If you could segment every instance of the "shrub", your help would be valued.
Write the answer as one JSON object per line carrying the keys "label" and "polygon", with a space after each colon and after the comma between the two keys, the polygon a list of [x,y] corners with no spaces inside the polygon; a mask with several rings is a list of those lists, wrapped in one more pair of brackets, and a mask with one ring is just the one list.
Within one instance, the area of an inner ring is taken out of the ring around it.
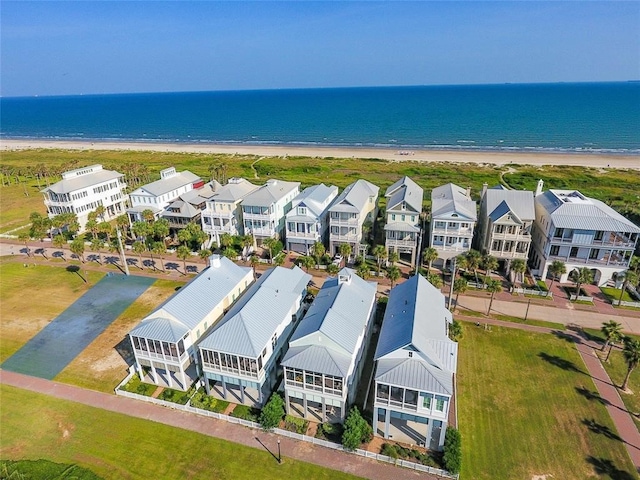
{"label": "shrub", "polygon": [[443,462],[445,469],[454,474],[459,473],[461,465],[461,437],[459,431],[452,427],[447,427],[445,436]]}
{"label": "shrub", "polygon": [[186,391],[187,392],[183,391],[169,388],[165,388],[158,397],[159,399],[182,405],[184,405],[189,401],[190,397],[194,394],[194,390],[193,386]]}
{"label": "shrub", "polygon": [[218,413],[221,413],[225,411],[229,404],[229,402],[223,400],[217,399],[207,394],[202,386],[195,394],[191,399],[190,403],[193,407],[202,409]]}
{"label": "shrub", "polygon": [[264,406],[259,417],[259,422],[264,430],[270,430],[278,426],[285,414],[284,402],[281,396],[276,393],[273,393],[269,400]]}
{"label": "shrub", "polygon": [[284,427],[286,430],[293,431],[299,434],[305,434],[308,428],[309,423],[307,420],[289,415],[285,415],[285,422]]}
{"label": "shrub", "polygon": [[258,416],[261,414],[259,409],[252,408],[245,405],[237,405],[231,413],[231,416],[249,421],[256,422],[258,421]]}
{"label": "shrub", "polygon": [[343,429],[342,424],[336,423],[323,423],[318,426],[315,437],[318,438],[334,442],[340,442],[342,437]]}
{"label": "shrub", "polygon": [[345,449],[349,451],[353,451],[363,443],[369,442],[373,437],[373,432],[372,428],[361,415],[358,409],[354,406],[350,410],[344,423],[344,429],[342,437],[342,444]]}
{"label": "shrub", "polygon": [[382,444],[381,453],[382,454],[394,459],[398,459],[399,457],[399,453],[395,445],[387,443]]}
{"label": "shrub", "polygon": [[120,387],[120,390],[147,396],[151,396],[156,389],[158,389],[156,385],[149,384],[141,382],[139,375],[135,374],[126,384]]}

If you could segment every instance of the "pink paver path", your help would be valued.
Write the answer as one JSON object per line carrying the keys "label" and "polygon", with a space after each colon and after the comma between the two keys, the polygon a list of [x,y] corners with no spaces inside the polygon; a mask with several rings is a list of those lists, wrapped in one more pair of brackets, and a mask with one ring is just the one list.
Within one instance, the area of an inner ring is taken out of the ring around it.
{"label": "pink paver path", "polygon": [[438,480],[438,478],[419,472],[378,462],[374,460],[334,450],[256,430],[222,421],[110,394],[103,393],[7,371],[0,370],[0,383],[36,392],[102,409],[164,424],[256,448],[263,449],[257,439],[273,452],[277,450],[277,439],[280,439],[284,462],[288,457],[373,480],[413,480],[417,479]]}

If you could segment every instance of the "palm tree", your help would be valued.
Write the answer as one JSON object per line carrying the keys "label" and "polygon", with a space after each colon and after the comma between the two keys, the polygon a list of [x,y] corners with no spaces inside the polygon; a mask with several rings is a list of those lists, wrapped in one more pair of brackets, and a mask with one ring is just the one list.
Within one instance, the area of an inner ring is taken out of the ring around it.
{"label": "palm tree", "polygon": [[580,294],[581,286],[584,284],[590,284],[593,280],[593,275],[590,269],[586,267],[583,267],[579,269],[574,269],[570,274],[570,278],[576,285],[576,302]]}
{"label": "palm tree", "polygon": [[626,290],[628,285],[630,284],[635,286],[638,281],[638,275],[633,271],[629,270],[624,273],[624,280],[619,298],[619,302],[618,305],[621,305],[622,299]]}
{"label": "palm tree", "polygon": [[438,289],[442,288],[443,284],[442,277],[438,274],[428,273],[427,275],[427,279],[434,287]]}
{"label": "palm tree", "polygon": [[339,272],[339,268],[338,265],[331,263],[328,265],[327,266],[327,271],[328,275],[332,276],[337,274]]}
{"label": "palm tree", "polygon": [[393,265],[387,269],[387,275],[390,281],[391,287],[392,288],[397,280],[401,277],[401,272],[400,270],[397,266]]}
{"label": "palm tree", "polygon": [[185,245],[181,245],[177,248],[176,253],[177,257],[183,261],[184,274],[185,276],[187,271],[186,268],[186,259],[190,257],[191,255],[191,250]]}
{"label": "palm tree", "polygon": [[243,261],[246,261],[246,253],[250,252],[249,251],[249,248],[254,245],[254,240],[253,235],[249,234],[241,237],[240,243],[242,247],[243,257]]}
{"label": "palm tree", "polygon": [[80,238],[76,238],[71,242],[70,247],[71,252],[78,256],[81,260],[82,264],[83,263],[85,262],[84,258],[84,254],[85,248],[84,240]]}
{"label": "palm tree", "polygon": [[93,251],[98,253],[98,263],[102,265],[102,259],[101,250],[103,246],[103,242],[102,240],[98,238],[94,238],[91,242],[90,249]]}
{"label": "palm tree", "polygon": [[479,268],[481,261],[481,256],[480,252],[472,249],[465,254],[466,268],[472,270],[474,274],[476,280],[476,284],[479,285],[477,270]]}
{"label": "palm tree", "polygon": [[487,283],[487,291],[491,293],[490,302],[487,313],[487,315],[490,315],[490,313],[492,306],[492,301],[493,303],[495,293],[498,293],[502,291],[502,285],[500,281],[492,279],[490,279]]}
{"label": "palm tree", "polygon": [[622,332],[622,325],[614,320],[611,320],[602,324],[601,331],[605,336],[605,340],[606,340],[601,349],[603,352],[608,347],[610,347],[605,361],[608,361],[612,348],[612,344],[616,342],[621,340],[624,336]]}
{"label": "palm tree", "polygon": [[23,242],[25,246],[27,256],[30,257],[30,250],[28,245],[29,239],[30,241],[30,236],[29,232],[24,231],[20,233],[19,233],[18,237],[19,241]]}
{"label": "palm tree", "polygon": [[301,256],[299,260],[300,264],[304,267],[308,274],[309,269],[313,266],[315,265],[315,261],[313,257],[309,256]]}
{"label": "palm tree", "polygon": [[276,255],[276,256],[273,260],[273,264],[277,266],[282,266],[284,263],[285,259],[285,255],[280,253]]}
{"label": "palm tree", "polygon": [[423,262],[427,262],[429,271],[431,270],[432,264],[438,257],[438,253],[436,249],[432,247],[428,247],[423,250],[422,255]]}
{"label": "palm tree", "polygon": [[155,254],[159,256],[161,264],[161,269],[164,274],[165,271],[164,263],[164,259],[163,257],[166,253],[166,246],[164,242],[164,240],[161,240],[153,243],[151,249]]}
{"label": "palm tree", "polygon": [[127,238],[130,225],[128,215],[124,214],[119,216],[116,219],[116,226],[122,230],[123,230],[125,236]]}
{"label": "palm tree", "polygon": [[211,255],[211,250],[207,249],[201,249],[198,253],[199,257],[206,263],[208,259]]}
{"label": "palm tree", "polygon": [[168,220],[164,218],[160,218],[152,224],[152,228],[154,237],[158,240],[164,243],[164,239],[169,235],[170,231],[170,226]]}
{"label": "palm tree", "polygon": [[85,226],[86,230],[90,231],[92,235],[93,239],[97,238],[98,230],[98,222],[94,219],[90,219],[86,222]]}
{"label": "palm tree", "polygon": [[233,238],[230,234],[225,232],[220,235],[220,246],[223,250],[228,247],[233,243]]}
{"label": "palm tree", "polygon": [[463,330],[462,325],[459,321],[455,320],[449,325],[448,332],[449,336],[451,340],[456,341],[460,338],[461,338],[463,334]]}
{"label": "palm tree", "polygon": [[64,251],[63,247],[67,244],[67,242],[65,238],[62,234],[58,234],[53,238],[52,242],[54,246],[54,247],[62,249],[62,256],[64,260]]}
{"label": "palm tree", "polygon": [[356,270],[356,274],[365,280],[369,278],[370,274],[370,272],[369,267],[366,262],[362,262],[357,266]]}
{"label": "palm tree", "polygon": [[351,255],[352,251],[352,247],[350,244],[346,243],[342,243],[339,247],[339,251],[343,258],[344,264],[344,266],[346,266],[348,257]]}
{"label": "palm tree", "polygon": [[567,272],[565,263],[559,260],[553,261],[548,270],[552,277],[551,285],[549,287],[547,294],[548,295],[555,280],[559,278],[559,277]]}
{"label": "palm tree", "polygon": [[622,390],[626,392],[631,373],[635,368],[638,364],[640,360],[640,341],[629,337],[625,337],[624,342],[623,355],[627,364],[628,369],[622,386]]}
{"label": "palm tree", "polygon": [[516,259],[511,262],[510,269],[515,275],[514,276],[514,284],[520,277],[521,279],[521,275],[525,273],[526,269],[526,264],[524,260],[520,259]]}
{"label": "palm tree", "polygon": [[143,269],[142,253],[144,253],[146,249],[146,247],[145,243],[140,241],[135,241],[132,246],[132,249],[134,253],[138,254],[139,260],[139,269]]}
{"label": "palm tree", "polygon": [[[179,242],[184,246],[192,240],[192,233],[189,228],[184,228],[180,230],[179,230],[177,235],[178,237]],[[135,228],[135,223],[134,226]]]}
{"label": "palm tree", "polygon": [[105,220],[104,216],[106,212],[106,209],[103,205],[99,205],[95,210],[96,216],[100,218],[103,222]]}
{"label": "palm tree", "polygon": [[318,269],[322,258],[326,252],[326,249],[323,243],[319,241],[317,241],[312,245],[311,250],[311,252],[315,259],[316,259],[316,264]]}
{"label": "palm tree", "polygon": [[142,221],[138,221],[133,224],[131,231],[132,230],[133,235],[137,238],[142,238],[144,239],[152,233],[150,224]]}
{"label": "palm tree", "polygon": [[387,251],[384,245],[377,245],[373,248],[372,253],[376,258],[377,266],[377,271],[379,275],[381,268],[382,260],[387,257]]}
{"label": "palm tree", "polygon": [[390,251],[388,254],[388,259],[395,267],[395,264],[399,261],[400,257],[398,252],[394,250],[395,251]]}
{"label": "palm tree", "polygon": [[463,278],[457,278],[454,282],[453,287],[453,291],[456,295],[455,300],[455,304],[457,307],[458,303],[458,298],[461,293],[463,294],[467,291],[468,287],[467,280]]}
{"label": "palm tree", "polygon": [[142,211],[141,215],[142,219],[148,223],[152,223],[155,219],[155,216],[152,210],[148,209],[146,209]]}
{"label": "palm tree", "polygon": [[230,260],[235,261],[237,258],[237,252],[234,248],[230,247],[226,247],[222,252],[223,256],[224,256]]}
{"label": "palm tree", "polygon": [[255,276],[256,270],[256,266],[260,263],[259,258],[256,254],[252,254],[249,259],[250,264],[253,269],[254,273],[254,277]]}
{"label": "palm tree", "polygon": [[[499,264],[497,258],[491,255],[487,254],[482,257],[482,266],[485,270],[485,276],[490,276],[491,272],[497,269]],[[514,260],[515,263],[518,260]]]}
{"label": "palm tree", "polygon": [[108,222],[102,222],[98,224],[97,229],[98,227],[98,232],[105,235],[107,239],[107,243],[109,243],[111,239],[111,236],[113,232],[113,228],[111,224]]}
{"label": "palm tree", "polygon": [[[276,239],[271,237],[270,238],[266,238],[263,242],[263,246],[267,248],[269,255],[269,259],[271,263],[273,262],[273,258],[272,253],[275,245]],[[223,238],[225,234],[222,234],[220,240],[221,240],[221,244],[223,244]]]}

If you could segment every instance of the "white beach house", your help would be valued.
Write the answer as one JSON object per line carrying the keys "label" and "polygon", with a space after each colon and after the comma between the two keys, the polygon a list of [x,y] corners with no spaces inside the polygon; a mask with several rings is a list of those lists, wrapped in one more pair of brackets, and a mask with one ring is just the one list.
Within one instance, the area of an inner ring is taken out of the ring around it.
{"label": "white beach house", "polygon": [[282,362],[285,379],[285,398],[287,414],[295,415],[317,422],[343,422],[349,405],[353,402],[363,367],[363,357],[372,329],[376,308],[377,283],[364,281],[351,269],[343,268],[335,278],[327,278],[308,311],[291,338],[288,351]]}
{"label": "white beach house", "polygon": [[546,279],[550,264],[557,260],[565,263],[567,273],[561,275],[560,282],[566,282],[569,274],[572,270],[586,267],[593,270],[595,284],[602,285],[613,279],[615,274],[625,272],[628,268],[640,235],[640,228],[601,201],[586,196],[575,190],[549,190],[542,192],[543,184],[540,180],[535,197],[536,218],[532,234],[533,244],[530,262],[532,273]]}
{"label": "white beach house", "polygon": [[423,189],[412,180],[405,176],[386,189],[385,196],[387,200],[386,206],[385,245],[387,252],[395,251],[400,254],[409,254],[411,265],[415,265],[417,252],[420,247],[418,243],[421,238],[421,217],[423,197]]}
{"label": "white beach house", "polygon": [[133,329],[128,333],[135,359],[135,367],[143,381],[179,389],[186,390],[198,375],[195,364],[198,358],[195,345],[199,338],[222,317],[224,312],[237,300],[253,281],[253,270],[249,267],[241,267],[224,257],[213,255],[209,258],[209,266],[163,304],[146,317]]}
{"label": "white beach house", "polygon": [[439,450],[443,447],[446,428],[450,423],[455,423],[455,411],[453,404],[458,344],[448,338],[448,327],[452,320],[452,314],[446,309],[444,296],[421,275],[416,275],[391,290],[375,354],[374,434],[406,443],[423,445],[430,449]]}
{"label": "white beach house", "polygon": [[472,243],[477,216],[476,202],[471,199],[470,190],[462,188],[454,184],[450,183],[438,187],[432,190],[431,197],[432,204],[430,236],[430,246],[436,250],[439,258],[446,262],[450,259],[470,250]]}
{"label": "white beach house", "polygon": [[211,236],[212,241],[220,246],[220,236],[225,233],[233,236],[238,235],[244,235],[244,230],[241,205],[242,200],[249,194],[260,187],[251,183],[247,179],[234,177],[230,179],[226,185],[222,186],[216,186],[214,182],[214,191],[211,197],[207,201],[204,209],[201,214],[202,226],[203,231]]}
{"label": "white beach house", "polygon": [[308,255],[313,244],[317,242],[325,243],[327,239],[328,225],[328,209],[331,204],[338,194],[338,187],[320,184],[306,188],[292,200],[292,209],[286,214],[286,249]]}
{"label": "white beach house", "polygon": [[205,207],[207,201],[214,193],[214,184],[209,182],[180,195],[168,205],[164,209],[159,216],[167,220],[171,229],[176,230],[182,229],[190,223],[201,224],[201,215]]}
{"label": "white beach house", "polygon": [[340,244],[349,244],[352,248],[352,255],[359,255],[364,248],[362,228],[366,221],[374,224],[377,213],[377,198],[380,191],[378,187],[363,179],[358,180],[347,186],[337,198],[329,209],[329,253],[333,255],[339,253]]}
{"label": "white beach house", "polygon": [[242,209],[245,234],[252,234],[259,245],[267,238],[280,238],[284,243],[285,223],[285,215],[290,211],[292,201],[299,193],[300,182],[290,182],[274,179],[270,179],[261,187],[246,195],[242,201]]}
{"label": "white beach house", "polygon": [[124,175],[116,171],[102,169],[102,165],[97,164],[65,172],[62,175],[62,180],[40,191],[44,194],[44,201],[49,218],[65,213],[76,213],[82,231],[87,223],[89,213],[96,210],[99,206],[103,206],[105,210],[103,221],[108,221],[125,212],[127,197],[125,191],[126,185],[123,179]]}
{"label": "white beach house", "polygon": [[297,267],[290,269],[276,267],[263,273],[243,296],[200,342],[198,346],[202,362],[206,391],[211,394],[213,389],[219,396],[237,403],[261,406],[268,397],[276,382],[278,365],[287,348],[290,335],[303,314],[304,300],[311,277]]}

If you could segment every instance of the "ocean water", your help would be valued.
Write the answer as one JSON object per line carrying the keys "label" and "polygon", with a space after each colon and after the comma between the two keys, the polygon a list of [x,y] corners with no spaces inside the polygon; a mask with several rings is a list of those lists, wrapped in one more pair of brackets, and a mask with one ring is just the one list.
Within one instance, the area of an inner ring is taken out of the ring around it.
{"label": "ocean water", "polygon": [[640,82],[620,83],[528,84],[312,89],[99,95],[52,97],[0,98],[0,137],[17,138],[204,143],[320,145],[368,147],[504,150],[551,150],[585,152],[640,153]]}

